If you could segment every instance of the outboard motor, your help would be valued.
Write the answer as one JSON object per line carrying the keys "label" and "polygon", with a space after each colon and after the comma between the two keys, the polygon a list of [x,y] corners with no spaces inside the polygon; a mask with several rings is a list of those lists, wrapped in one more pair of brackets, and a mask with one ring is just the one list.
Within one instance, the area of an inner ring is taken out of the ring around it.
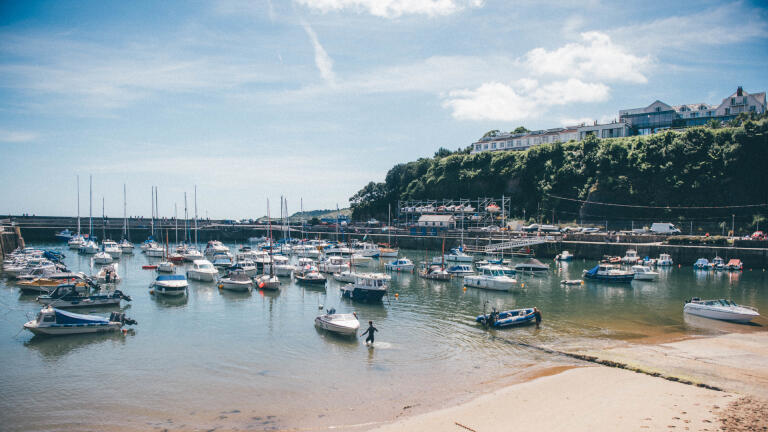
{"label": "outboard motor", "polygon": [[114,293],[117,296],[127,301],[132,301],[132,298],[128,295],[124,294],[121,290],[115,290]]}

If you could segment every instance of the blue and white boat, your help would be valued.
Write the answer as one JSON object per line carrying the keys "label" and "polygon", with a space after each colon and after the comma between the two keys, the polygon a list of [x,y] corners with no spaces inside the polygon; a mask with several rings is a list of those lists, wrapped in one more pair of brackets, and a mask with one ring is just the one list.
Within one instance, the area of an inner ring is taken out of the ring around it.
{"label": "blue and white boat", "polygon": [[491,312],[490,314],[480,315],[476,317],[476,322],[496,328],[502,328],[535,323],[535,312],[534,308],[525,308],[498,312]]}
{"label": "blue and white boat", "polygon": [[362,273],[355,276],[355,283],[344,286],[341,289],[342,297],[348,298],[356,301],[367,302],[379,302],[387,294],[389,277],[387,275],[379,273]]}
{"label": "blue and white boat", "polygon": [[446,271],[454,276],[463,277],[467,275],[471,275],[475,273],[472,267],[472,265],[468,264],[456,264],[447,266]]}
{"label": "blue and white boat", "polygon": [[40,311],[35,319],[24,324],[24,328],[37,335],[65,335],[117,331],[125,325],[134,325],[138,323],[135,320],[128,318],[122,313],[116,312],[112,312],[109,318],[96,315],[86,315],[73,313],[47,306]]}
{"label": "blue and white boat", "polygon": [[610,282],[619,282],[626,283],[631,282],[634,278],[634,273],[630,271],[625,271],[620,269],[619,266],[610,264],[600,264],[589,270],[584,270],[584,278],[594,280]]}
{"label": "blue and white boat", "polygon": [[411,260],[407,258],[400,258],[396,260],[385,264],[385,269],[391,271],[408,272],[412,272],[415,266]]}
{"label": "blue and white boat", "polygon": [[708,260],[705,258],[699,258],[693,265],[694,269],[702,269],[706,270],[710,268],[710,264]]}
{"label": "blue and white boat", "polygon": [[55,234],[55,238],[58,240],[64,241],[68,241],[73,237],[74,233],[68,229],[63,229],[65,230],[60,231]]}
{"label": "blue and white boat", "polygon": [[186,276],[182,274],[172,274],[168,275],[158,275],[154,282],[149,287],[154,289],[154,293],[169,296],[181,296],[185,294],[188,286],[188,282]]}
{"label": "blue and white boat", "polygon": [[449,253],[444,255],[445,261],[450,262],[465,262],[472,263],[474,259],[473,256],[467,254],[463,252],[463,247],[458,247],[460,248],[455,248],[451,249]]}

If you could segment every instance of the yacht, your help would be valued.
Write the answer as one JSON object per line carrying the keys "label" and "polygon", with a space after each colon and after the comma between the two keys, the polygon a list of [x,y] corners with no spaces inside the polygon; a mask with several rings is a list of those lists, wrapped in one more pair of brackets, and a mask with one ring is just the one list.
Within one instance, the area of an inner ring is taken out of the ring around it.
{"label": "yacht", "polygon": [[380,252],[379,257],[384,258],[394,258],[398,257],[399,253],[399,249],[395,248],[387,247],[380,247],[379,250]]}
{"label": "yacht", "polygon": [[473,256],[467,254],[463,252],[463,247],[458,247],[460,248],[455,248],[451,249],[449,253],[444,255],[445,261],[450,262],[464,262],[473,263]]}
{"label": "yacht", "polygon": [[299,244],[292,247],[292,253],[297,256],[300,257],[318,258],[321,254],[320,250],[315,246],[308,244]]}
{"label": "yacht", "polygon": [[517,282],[514,276],[514,271],[506,267],[498,265],[487,265],[478,268],[478,274],[464,276],[464,285],[471,287],[495,290],[508,291],[515,287]]}
{"label": "yacht", "polygon": [[334,273],[333,276],[334,280],[345,283],[354,283],[356,277],[357,277],[358,273],[350,270]]}
{"label": "yacht", "polygon": [[83,244],[86,240],[85,239],[81,234],[78,234],[71,237],[68,242],[68,247],[71,249],[79,249]]}
{"label": "yacht", "polygon": [[699,258],[693,265],[694,269],[703,269],[705,270],[710,268],[710,264],[709,261],[705,258]]}
{"label": "yacht", "polygon": [[156,267],[157,272],[162,273],[174,273],[175,269],[175,266],[173,262],[166,260],[163,261],[157,264],[157,269]]}
{"label": "yacht", "polygon": [[358,301],[367,302],[378,302],[387,294],[388,288],[388,283],[389,279],[387,275],[380,273],[364,273],[357,275],[353,284],[346,285],[341,288],[341,292],[343,297]]}
{"label": "yacht", "polygon": [[218,271],[211,262],[205,259],[201,259],[193,261],[191,266],[186,273],[188,278],[194,280],[209,282],[215,281],[218,275]]}
{"label": "yacht", "polygon": [[355,253],[351,255],[350,260],[349,260],[351,265],[356,266],[366,266],[372,262],[374,260],[370,256],[366,256],[358,253]]}
{"label": "yacht", "polygon": [[84,291],[72,284],[62,284],[55,288],[51,293],[38,296],[36,300],[41,304],[61,308],[93,307],[102,306],[120,306],[121,300],[132,301],[131,297],[118,290],[112,292],[100,293],[89,295],[84,293]]}
{"label": "yacht", "polygon": [[168,275],[158,275],[155,280],[150,286],[155,294],[159,294],[169,296],[181,296],[186,294],[188,283],[186,276],[181,274],[172,274]]}
{"label": "yacht", "polygon": [[747,323],[760,316],[757,309],[748,306],[738,305],[732,301],[724,299],[714,300],[702,300],[698,298],[693,298],[684,304],[684,313],[701,316],[708,318],[743,323]]}
{"label": "yacht", "polygon": [[233,262],[230,254],[225,252],[218,252],[212,255],[211,261],[215,267],[227,267],[232,266]]}
{"label": "yacht", "polygon": [[264,264],[263,268],[264,268],[263,272],[265,273],[274,274],[278,276],[291,276],[294,269],[294,266],[290,264],[290,258],[280,255],[276,255],[272,257],[272,263]]}
{"label": "yacht", "polygon": [[650,267],[642,265],[635,265],[631,267],[634,274],[634,280],[649,281],[653,281],[657,279],[659,274],[656,271],[652,271]]}
{"label": "yacht", "polygon": [[358,244],[355,250],[356,253],[365,257],[374,258],[379,256],[381,252],[378,246],[373,243],[367,242],[358,243]]}
{"label": "yacht", "polygon": [[443,281],[450,280],[452,276],[443,266],[437,265],[429,265],[425,264],[423,269],[419,271],[419,275],[423,278],[433,280]]}
{"label": "yacht", "polygon": [[203,254],[193,246],[189,246],[184,248],[183,252],[181,253],[185,262],[193,262],[197,260],[203,259]]}
{"label": "yacht", "polygon": [[718,256],[716,256],[710,263],[710,268],[717,270],[724,270],[726,266],[725,264],[725,260],[722,258]]}
{"label": "yacht", "polygon": [[65,229],[56,233],[55,232],[55,237],[57,240],[64,241],[69,241],[75,234],[71,231],[69,229]]}
{"label": "yacht", "polygon": [[92,240],[88,240],[81,244],[81,245],[78,251],[84,254],[96,254],[99,250],[98,245]]}
{"label": "yacht", "polygon": [[113,262],[113,258],[112,257],[109,253],[102,251],[97,253],[96,253],[93,258],[93,262],[96,264],[109,264]]}
{"label": "yacht", "polygon": [[241,259],[227,269],[230,271],[235,270],[241,270],[245,271],[248,276],[251,277],[256,276],[258,269],[256,265],[252,260],[246,259]]}
{"label": "yacht", "polygon": [[256,277],[254,280],[259,289],[276,290],[280,288],[280,281],[278,277],[274,275],[266,274]]}
{"label": "yacht", "polygon": [[151,242],[147,244],[146,248],[144,248],[144,252],[147,257],[162,257],[166,254],[164,248],[155,242]]}
{"label": "yacht", "polygon": [[325,285],[326,281],[326,277],[317,271],[317,269],[313,266],[306,266],[302,269],[298,269],[293,273],[297,283],[308,284]]}
{"label": "yacht", "polygon": [[118,273],[118,266],[117,262],[112,264],[106,265],[101,268],[96,276],[96,281],[100,283],[106,283],[104,284],[113,283],[120,283],[121,279]]}
{"label": "yacht", "polygon": [[515,270],[519,272],[527,272],[532,273],[541,272],[545,272],[549,270],[549,266],[543,263],[536,259],[531,259],[526,262],[515,265]]}
{"label": "yacht", "polygon": [[412,272],[415,266],[411,260],[407,258],[399,258],[399,259],[385,264],[385,269],[390,271],[407,272]]}

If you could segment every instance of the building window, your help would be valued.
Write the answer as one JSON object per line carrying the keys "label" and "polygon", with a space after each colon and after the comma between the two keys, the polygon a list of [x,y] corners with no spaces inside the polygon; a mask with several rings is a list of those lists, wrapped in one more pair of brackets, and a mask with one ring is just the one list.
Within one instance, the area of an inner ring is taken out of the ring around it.
{"label": "building window", "polygon": [[661,111],[660,107],[656,107],[655,110],[656,112],[660,112]]}
{"label": "building window", "polygon": [[745,104],[746,106],[747,102],[747,97],[743,97],[743,104]]}
{"label": "building window", "polygon": [[754,112],[756,111],[756,107],[753,105],[754,106],[750,106],[750,112]]}
{"label": "building window", "polygon": [[725,115],[730,115],[730,108],[725,108]]}
{"label": "building window", "polygon": [[731,98],[731,105],[735,105],[735,98]]}
{"label": "building window", "polygon": [[490,148],[495,149],[496,147],[496,143],[492,143],[492,147]]}

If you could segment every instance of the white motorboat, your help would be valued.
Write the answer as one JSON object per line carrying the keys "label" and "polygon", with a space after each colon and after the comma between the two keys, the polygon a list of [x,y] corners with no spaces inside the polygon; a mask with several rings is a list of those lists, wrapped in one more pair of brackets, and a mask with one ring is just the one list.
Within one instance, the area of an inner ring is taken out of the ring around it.
{"label": "white motorboat", "polygon": [[624,257],[622,257],[621,262],[625,264],[636,264],[639,259],[640,259],[636,251],[637,250],[630,249],[628,250],[627,250]]}
{"label": "white motorboat", "polygon": [[193,261],[191,266],[186,273],[188,278],[194,280],[209,282],[215,281],[218,275],[218,271],[211,262],[205,259],[201,259]]}
{"label": "white motorboat", "polygon": [[122,239],[120,243],[118,245],[121,249],[123,254],[133,254],[134,249],[134,245],[129,241],[126,239]]}
{"label": "white motorboat", "polygon": [[478,268],[478,274],[468,275],[464,276],[464,284],[470,287],[504,291],[508,291],[514,288],[517,282],[514,276],[515,272],[511,269],[498,265],[487,265]]}
{"label": "white motorboat", "polygon": [[174,273],[175,269],[175,266],[173,262],[166,260],[163,261],[157,264],[157,272],[164,273]]}
{"label": "white motorboat", "polygon": [[399,254],[399,249],[395,248],[385,247],[380,247],[379,250],[380,252],[379,257],[384,258],[397,258]]}
{"label": "white motorboat", "polygon": [[318,258],[321,254],[320,249],[316,246],[309,244],[302,244],[293,246],[292,250],[292,254],[293,254],[299,257]]}
{"label": "white motorboat", "polygon": [[297,268],[294,273],[294,277],[297,283],[305,284],[320,285],[325,286],[326,282],[326,277],[317,271],[316,267],[308,265],[303,268],[299,269]]}
{"label": "white motorboat", "polygon": [[158,275],[154,282],[149,286],[153,289],[155,294],[158,294],[170,296],[181,296],[186,294],[188,283],[186,276],[179,274],[172,274],[168,275]]}
{"label": "white motorboat", "polygon": [[86,315],[73,313],[47,306],[40,311],[35,319],[24,324],[24,328],[35,334],[46,335],[65,335],[117,331],[125,325],[136,325],[136,321],[126,317],[123,313],[112,312],[109,318],[105,318],[97,315]]}
{"label": "white motorboat", "polygon": [[635,265],[631,267],[634,274],[634,280],[649,281],[653,281],[657,279],[659,274],[658,272],[652,271],[650,267],[642,265]]}
{"label": "white motorboat", "polygon": [[280,255],[273,255],[271,263],[264,264],[263,269],[264,274],[274,274],[278,276],[291,276],[294,270],[294,266],[290,264],[290,258]]}
{"label": "white motorboat", "polygon": [[217,240],[209,241],[203,254],[208,258],[213,257],[217,253],[229,253],[229,248],[221,242]]}
{"label": "white motorboat", "polygon": [[200,251],[193,247],[188,247],[181,253],[185,262],[193,262],[197,260],[203,259],[203,255]]}
{"label": "white motorboat", "polygon": [[229,290],[243,292],[249,292],[253,290],[254,282],[244,270],[240,269],[229,271],[229,274],[219,280],[219,288]]}
{"label": "white motorboat", "polygon": [[514,269],[519,272],[525,272],[532,273],[541,272],[545,272],[549,270],[549,266],[543,263],[536,259],[531,259],[524,263],[516,264]]}
{"label": "white motorboat", "polygon": [[556,261],[571,261],[573,257],[573,256],[569,251],[565,250],[558,254],[555,258]]}
{"label": "white motorboat", "polygon": [[83,236],[79,234],[72,236],[68,241],[68,247],[71,249],[79,249],[85,242],[85,240]]}
{"label": "white motorboat", "polygon": [[103,251],[109,253],[113,259],[119,259],[122,254],[122,250],[117,243],[111,240],[103,240],[102,245]]}
{"label": "white motorboat", "polygon": [[102,283],[120,283],[121,279],[118,273],[118,266],[117,262],[112,264],[106,265],[101,268],[96,276],[97,282]]}
{"label": "white motorboat", "polygon": [[373,260],[374,259],[369,256],[365,256],[361,254],[357,253],[355,253],[351,255],[350,260],[350,264],[353,266],[366,266],[372,262]]}
{"label": "white motorboat", "polygon": [[381,252],[379,247],[373,243],[369,242],[361,242],[363,243],[358,243],[355,249],[355,253],[363,256],[372,258],[379,257]]}
{"label": "white motorboat", "polygon": [[385,269],[390,271],[407,272],[412,272],[414,269],[414,263],[410,259],[406,258],[400,258],[396,260],[385,264]]}
{"label": "white motorboat", "polygon": [[351,299],[355,301],[368,302],[379,302],[388,291],[388,284],[391,278],[387,275],[382,273],[361,273],[356,275],[355,282],[344,286],[340,289],[343,297]]}
{"label": "white motorboat", "polygon": [[673,265],[673,261],[670,255],[665,253],[662,253],[656,261],[656,265],[659,266],[671,266]]}
{"label": "white motorboat", "polygon": [[155,242],[151,242],[144,250],[145,255],[148,257],[165,257],[165,249],[161,246]]}
{"label": "white motorboat", "polygon": [[474,274],[475,272],[471,264],[455,264],[449,265],[446,269],[446,271],[454,276],[463,277]]}
{"label": "white motorboat", "polygon": [[739,305],[729,300],[724,299],[714,300],[702,300],[698,298],[693,298],[689,301],[686,301],[684,308],[684,313],[720,320],[731,321],[741,323],[747,323],[760,316],[757,309],[747,306]]}
{"label": "white motorboat", "polygon": [[423,269],[419,271],[419,275],[423,278],[431,280],[445,281],[451,279],[452,274],[447,271],[443,266],[439,265],[429,265],[425,263]]}
{"label": "white motorboat", "polygon": [[298,259],[298,263],[294,268],[295,271],[300,271],[304,269],[306,267],[316,267],[316,263],[313,259],[305,257]]}
{"label": "white motorboat", "polygon": [[710,265],[709,261],[705,258],[699,258],[693,265],[694,269],[705,270],[710,269]]}
{"label": "white motorboat", "polygon": [[257,277],[253,280],[259,289],[276,290],[280,288],[280,281],[277,276],[266,274]]}
{"label": "white motorboat", "polygon": [[325,260],[321,261],[317,264],[318,270],[325,273],[335,273],[344,271],[350,269],[350,263],[340,256],[328,256]]}
{"label": "white motorboat", "polygon": [[110,264],[114,261],[112,257],[109,253],[103,251],[96,253],[93,258],[94,265],[95,264]]}
{"label": "white motorboat", "polygon": [[92,240],[88,240],[83,243],[82,244],[79,249],[79,252],[85,254],[95,254],[99,252],[99,248],[97,244]]}
{"label": "white motorboat", "polygon": [[469,255],[463,252],[463,247],[458,247],[460,248],[455,248],[451,249],[449,253],[444,255],[445,261],[449,262],[453,262],[472,263],[474,259],[472,255]]}
{"label": "white motorboat", "polygon": [[233,264],[232,255],[227,252],[220,252],[214,254],[211,259],[212,264],[216,267],[229,267]]}
{"label": "white motorboat", "polygon": [[335,309],[329,309],[326,314],[315,317],[315,325],[319,328],[344,336],[354,336],[356,335],[360,325],[358,320],[356,314],[339,314],[335,313]]}
{"label": "white motorboat", "polygon": [[348,271],[338,272],[333,274],[333,279],[340,282],[349,283],[354,283],[356,277],[357,277],[358,273],[350,270],[346,270]]}
{"label": "white motorboat", "polygon": [[247,259],[240,259],[228,269],[233,270],[239,269],[245,271],[248,276],[252,277],[256,275],[258,271],[257,265],[251,260]]}

